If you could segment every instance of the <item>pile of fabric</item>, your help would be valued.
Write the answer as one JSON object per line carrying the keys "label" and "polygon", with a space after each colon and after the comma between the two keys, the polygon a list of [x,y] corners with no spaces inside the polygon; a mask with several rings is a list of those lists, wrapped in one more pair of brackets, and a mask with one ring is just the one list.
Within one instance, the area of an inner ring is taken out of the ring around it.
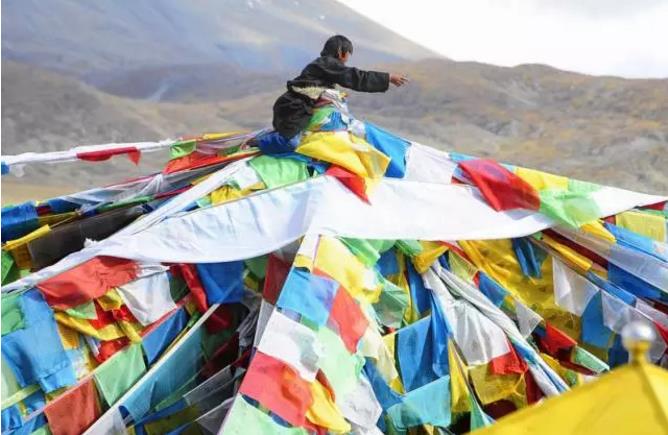
{"label": "pile of fabric", "polygon": [[643,321],[656,331],[648,358],[657,365],[668,366],[668,263],[666,198],[607,187],[421,146],[351,116],[341,98],[329,98],[317,107],[308,128],[294,144],[278,142],[271,132],[217,134],[145,145],[113,144],[63,152],[2,157],[3,173],[19,173],[22,165],[77,159],[100,161],[121,153],[138,160],[142,150],[170,149],[173,158],[161,173],[57,198],[2,208],[2,432],[19,434],[126,433],[145,434],[274,433],[463,433],[491,425],[503,416],[590,381],[629,358],[619,339],[621,330],[629,321]]}

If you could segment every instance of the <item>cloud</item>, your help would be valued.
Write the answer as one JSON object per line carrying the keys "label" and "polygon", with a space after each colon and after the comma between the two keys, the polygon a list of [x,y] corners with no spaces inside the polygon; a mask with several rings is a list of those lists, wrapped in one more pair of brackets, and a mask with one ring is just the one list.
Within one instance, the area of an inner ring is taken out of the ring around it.
{"label": "cloud", "polygon": [[629,77],[668,77],[668,51],[664,48],[668,37],[668,2],[656,0],[636,0],[632,1],[612,0],[450,0],[446,1],[416,0],[395,3],[385,0],[341,0],[347,5],[411,39],[456,60],[471,60],[508,66],[524,63],[544,63],[558,68],[599,75],[617,75]]}

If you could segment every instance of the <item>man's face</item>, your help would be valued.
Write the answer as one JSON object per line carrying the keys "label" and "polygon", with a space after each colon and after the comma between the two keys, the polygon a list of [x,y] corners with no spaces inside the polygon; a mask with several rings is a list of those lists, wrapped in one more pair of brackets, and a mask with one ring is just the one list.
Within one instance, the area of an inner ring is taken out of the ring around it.
{"label": "man's face", "polygon": [[339,53],[339,59],[342,63],[346,64],[349,59],[351,54],[350,53],[350,52]]}

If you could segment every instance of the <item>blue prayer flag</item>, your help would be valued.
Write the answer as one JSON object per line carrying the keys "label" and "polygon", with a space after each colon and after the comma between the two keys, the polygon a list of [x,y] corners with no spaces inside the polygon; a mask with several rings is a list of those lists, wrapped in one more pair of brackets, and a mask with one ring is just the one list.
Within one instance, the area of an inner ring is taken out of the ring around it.
{"label": "blue prayer flag", "polygon": [[[16,330],[3,336],[2,353],[16,377],[19,384],[22,388],[37,382],[46,393],[64,387],[74,385],[76,381],[76,376],[72,364],[63,347],[52,310],[37,289],[32,289],[21,295],[19,303],[25,319],[26,324],[24,328]],[[39,352],[34,351],[39,348]]]}
{"label": "blue prayer flag", "polygon": [[207,301],[209,305],[220,303],[233,303],[240,302],[243,298],[244,290],[243,279],[244,261],[235,261],[233,262],[209,263],[196,264],[196,266],[200,280],[205,290],[207,297]]}
{"label": "blue prayer flag", "polygon": [[367,142],[388,156],[391,160],[388,166],[385,174],[387,177],[400,178],[404,177],[406,169],[406,154],[410,146],[409,142],[378,127],[373,124],[365,122],[366,140]]}
{"label": "blue prayer flag", "polygon": [[284,284],[277,302],[278,307],[294,311],[300,314],[320,326],[326,324],[336,292],[339,286],[337,282],[328,278],[315,275],[301,269],[296,268],[292,268]]}
{"label": "blue prayer flag", "polygon": [[188,315],[185,309],[181,308],[177,312],[173,314],[148,335],[143,338],[142,345],[149,365],[151,365],[172,342],[185,327],[188,322]]}
{"label": "blue prayer flag", "polygon": [[406,391],[411,391],[429,383],[439,378],[434,372],[432,366],[433,346],[430,333],[431,317],[425,317],[410,325],[398,330],[396,340],[396,353],[403,384]]}

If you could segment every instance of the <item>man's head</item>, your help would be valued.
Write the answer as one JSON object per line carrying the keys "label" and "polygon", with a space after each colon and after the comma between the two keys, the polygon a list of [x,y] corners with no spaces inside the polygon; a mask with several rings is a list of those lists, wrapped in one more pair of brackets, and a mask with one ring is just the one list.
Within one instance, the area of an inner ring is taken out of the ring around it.
{"label": "man's head", "polygon": [[329,38],[326,42],[320,54],[322,56],[330,56],[339,59],[341,62],[346,63],[353,52],[353,46],[351,41],[343,35],[336,35]]}

